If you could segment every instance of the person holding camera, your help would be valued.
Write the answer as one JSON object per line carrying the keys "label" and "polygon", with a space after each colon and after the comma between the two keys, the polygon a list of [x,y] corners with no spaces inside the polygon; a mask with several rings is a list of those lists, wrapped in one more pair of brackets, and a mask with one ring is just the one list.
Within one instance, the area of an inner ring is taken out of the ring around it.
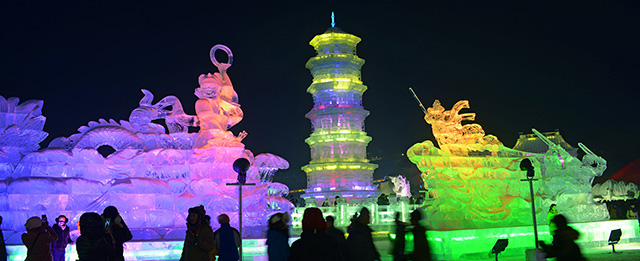
{"label": "person holding camera", "polygon": [[53,257],[53,261],[65,261],[65,250],[68,244],[74,243],[73,242],[70,237],[70,230],[67,224],[69,220],[66,216],[61,215],[56,219],[56,223],[51,227],[58,236],[58,239],[51,244],[51,246]]}
{"label": "person holding camera", "polygon": [[35,216],[28,219],[25,225],[27,232],[22,234],[21,238],[23,243],[27,248],[27,256],[25,261],[52,261],[52,257],[50,249],[50,243],[56,241],[58,237],[49,225],[47,221],[46,215],[42,215],[42,219]]}
{"label": "person holding camera", "polygon": [[124,249],[123,244],[133,238],[132,234],[122,218],[119,213],[116,207],[112,206],[107,206],[104,210],[101,216],[104,222],[107,241],[115,247],[116,251],[116,258],[113,260],[120,261],[125,261],[123,253]]}
{"label": "person holding camera", "polygon": [[104,223],[100,215],[94,212],[86,212],[81,215],[79,222],[79,227],[81,235],[76,239],[76,249],[79,261],[105,261],[114,260],[116,256],[116,251],[113,245],[106,240],[105,234]]}

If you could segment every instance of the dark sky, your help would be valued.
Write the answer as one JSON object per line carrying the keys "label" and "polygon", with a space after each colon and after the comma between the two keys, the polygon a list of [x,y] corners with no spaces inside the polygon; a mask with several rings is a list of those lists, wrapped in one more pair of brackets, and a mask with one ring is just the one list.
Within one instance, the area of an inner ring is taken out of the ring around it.
{"label": "dark sky", "polygon": [[[371,114],[366,121],[366,130],[373,139],[368,148],[372,156],[398,160],[412,144],[433,138],[430,126],[424,122],[422,113],[407,89],[412,86],[427,108],[437,98],[448,110],[457,100],[468,99],[478,122],[487,133],[496,135],[506,146],[513,147],[519,132],[558,130],[574,148],[580,141],[610,162],[605,175],[610,175],[640,156],[640,125],[637,112],[640,52],[640,4],[636,1],[577,1],[566,3],[531,1],[524,3],[485,1],[421,1],[415,5],[396,1],[381,2],[301,1],[279,5],[272,1],[151,1],[79,1],[74,4],[51,1],[36,3],[28,1],[5,1],[0,8],[1,29],[0,96],[45,100],[43,114],[48,118],[44,129],[51,135],[41,145],[45,148],[52,138],[74,134],[77,128],[99,118],[127,119],[142,97],[141,88],[150,90],[158,100],[167,95],[179,96],[187,113],[194,114],[194,92],[199,74],[217,71],[208,58],[209,48],[218,43],[227,45],[234,52],[234,62],[229,72],[245,115],[244,120],[231,129],[235,134],[245,129],[250,135],[243,141],[254,154],[271,152],[290,161],[291,168],[276,175],[276,179],[295,189],[306,187],[306,178],[300,167],[309,162],[309,148],[304,140],[311,133],[310,122],[303,116],[312,108],[312,96],[305,91],[313,79],[304,65],[316,53],[307,42],[330,27],[330,13],[335,10],[337,26],[362,38],[357,55],[366,60],[361,77],[368,87],[362,103]],[[393,174],[379,171],[376,177]],[[391,170],[394,166],[380,166]]]}

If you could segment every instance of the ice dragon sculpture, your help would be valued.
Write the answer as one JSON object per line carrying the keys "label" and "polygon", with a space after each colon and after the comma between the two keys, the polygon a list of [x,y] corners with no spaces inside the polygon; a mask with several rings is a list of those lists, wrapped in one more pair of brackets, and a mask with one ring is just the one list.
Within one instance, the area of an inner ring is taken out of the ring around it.
{"label": "ice dragon sculpture", "polygon": [[[55,216],[62,214],[70,217],[72,230],[82,213],[89,211],[101,212],[106,206],[113,205],[119,209],[133,233],[135,240],[180,240],[184,238],[184,225],[188,207],[204,205],[209,215],[228,214],[237,227],[238,199],[238,188],[225,185],[237,179],[232,167],[233,160],[243,157],[252,162],[246,181],[257,185],[243,188],[243,223],[245,236],[260,236],[269,214],[292,210],[293,204],[281,197],[289,192],[286,185],[271,181],[275,171],[290,167],[286,160],[272,154],[253,155],[241,142],[246,132],[234,136],[228,129],[242,119],[243,114],[227,73],[232,61],[232,53],[226,46],[215,45],[209,55],[220,72],[200,75],[196,95],[202,96],[196,105],[196,115],[185,114],[180,100],[174,96],[167,96],[154,103],[154,96],[150,91],[142,89],[144,96],[127,120],[98,119],[78,128],[78,133],[54,139],[47,148],[38,150],[38,145],[47,135],[42,129],[45,120],[41,113],[42,101],[28,101],[18,106],[18,98],[5,99],[0,96],[0,179],[0,215],[5,219],[2,225],[6,241],[11,244],[19,244],[24,222],[29,217],[44,214]],[[227,52],[229,59],[227,63],[218,63],[213,55],[217,49]],[[110,146],[116,151],[104,157],[96,150],[103,146]],[[199,133],[189,133],[188,127],[200,127]],[[157,120],[164,120],[167,126],[156,124]]]}
{"label": "ice dragon sculpture", "polygon": [[604,220],[608,219],[608,213],[605,206],[594,203],[591,191],[591,182],[595,176],[601,175],[606,167],[606,161],[589,150],[583,145],[579,146],[588,153],[581,161],[571,155],[561,147],[550,141],[537,131],[533,130],[550,147],[546,154],[539,154],[515,150],[504,146],[495,136],[487,135],[479,124],[462,124],[462,120],[475,120],[475,114],[469,113],[459,114],[460,110],[469,107],[468,101],[458,101],[451,110],[445,110],[437,99],[431,108],[425,109],[425,121],[430,124],[439,148],[429,140],[413,145],[407,152],[407,156],[422,172],[424,186],[434,198],[425,207],[432,226],[437,229],[456,229],[518,226],[531,224],[531,208],[528,187],[521,180],[525,174],[518,167],[521,160],[525,158],[531,158],[540,180],[534,183],[537,219],[541,224],[545,222],[546,208],[553,203],[574,222],[582,222]]}

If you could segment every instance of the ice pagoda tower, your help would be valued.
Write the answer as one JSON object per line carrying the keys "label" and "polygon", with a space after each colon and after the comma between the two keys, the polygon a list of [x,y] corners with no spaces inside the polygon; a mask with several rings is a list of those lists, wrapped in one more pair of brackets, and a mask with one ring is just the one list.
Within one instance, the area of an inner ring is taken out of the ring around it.
{"label": "ice pagoda tower", "polygon": [[362,107],[362,96],[367,88],[361,81],[361,68],[365,61],[356,55],[356,45],[362,40],[354,35],[346,33],[332,23],[332,27],[322,34],[314,37],[310,42],[317,52],[317,56],[310,58],[306,64],[313,77],[313,82],[306,91],[313,96],[314,106],[305,116],[312,122],[312,133],[305,141],[311,148],[311,162],[301,168],[307,173],[307,188],[303,198],[314,198],[319,201],[325,198],[334,198],[338,196],[349,201],[377,196],[376,187],[372,186],[372,174],[378,165],[370,163],[366,156],[366,148],[371,139],[365,132],[364,120],[370,113]]}

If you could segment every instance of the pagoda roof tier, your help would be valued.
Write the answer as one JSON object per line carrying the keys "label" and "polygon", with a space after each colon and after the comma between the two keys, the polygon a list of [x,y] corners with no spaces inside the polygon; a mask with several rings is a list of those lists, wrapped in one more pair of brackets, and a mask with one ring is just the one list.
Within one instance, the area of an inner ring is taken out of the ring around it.
{"label": "pagoda roof tier", "polygon": [[[319,116],[332,115],[347,114],[365,116],[369,116],[369,111],[359,107],[350,106],[346,104],[340,104],[336,105],[318,105],[321,107],[315,107],[304,116],[307,118],[312,119]],[[321,106],[325,106],[322,109]]]}
{"label": "pagoda roof tier", "polygon": [[358,163],[369,163],[369,160],[365,158],[346,157],[344,158],[322,158],[314,160],[311,160],[309,164],[313,164],[332,163],[347,163],[345,162],[351,163],[349,162]]}
{"label": "pagoda roof tier", "polygon": [[346,171],[353,171],[357,170],[366,171],[374,171],[378,166],[377,164],[361,162],[333,162],[329,163],[311,163],[300,168],[308,174],[306,175],[322,174],[327,172],[332,173]]}
{"label": "pagoda roof tier", "polygon": [[327,78],[329,79],[314,80],[314,82],[308,87],[307,92],[313,95],[316,91],[326,90],[330,89],[336,91],[353,91],[358,92],[361,94],[367,90],[367,86],[362,84],[361,80],[355,80],[347,78]]}
{"label": "pagoda roof tier", "polygon": [[305,139],[305,142],[310,146],[316,143],[334,143],[338,142],[342,143],[347,142],[353,142],[351,141],[366,143],[370,142],[372,138],[368,136],[366,132],[354,130],[339,130],[338,133],[329,134],[325,134],[324,135],[325,131],[315,132],[311,134],[309,138]]}
{"label": "pagoda roof tier", "polygon": [[305,66],[309,69],[313,69],[332,68],[336,68],[336,64],[340,64],[347,68],[351,67],[351,69],[360,69],[366,60],[352,54],[338,53],[327,53],[329,54],[324,54],[313,57],[308,60]]}
{"label": "pagoda roof tier", "polygon": [[318,50],[320,46],[325,45],[340,43],[345,43],[354,46],[358,44],[362,39],[357,36],[340,31],[334,30],[327,30],[326,32],[320,35],[316,35],[309,43],[311,45],[317,50]]}
{"label": "pagoda roof tier", "polygon": [[[513,148],[513,149],[526,152],[536,153],[543,154],[548,151],[549,147],[544,141],[534,134],[526,134],[520,133],[520,135]],[[554,143],[560,146],[573,156],[577,156],[577,148],[572,147],[569,143],[566,142],[558,130],[556,130],[552,132],[546,132],[542,133],[545,137]]]}

